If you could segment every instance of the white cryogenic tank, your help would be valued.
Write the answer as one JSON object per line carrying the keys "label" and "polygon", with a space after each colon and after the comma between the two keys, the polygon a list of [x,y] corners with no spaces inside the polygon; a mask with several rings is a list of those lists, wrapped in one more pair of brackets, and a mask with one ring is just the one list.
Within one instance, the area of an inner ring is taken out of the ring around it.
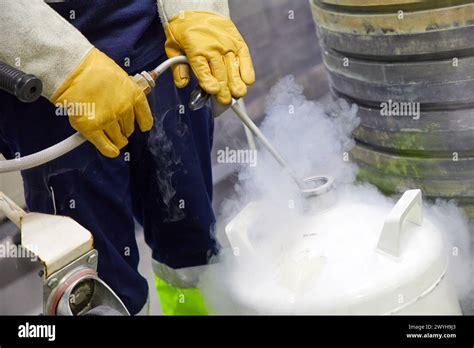
{"label": "white cryogenic tank", "polygon": [[251,269],[245,262],[260,253],[251,236],[253,227],[262,223],[259,202],[249,203],[226,227],[226,233],[232,248],[238,251],[235,264],[240,265],[232,275],[227,293],[233,303],[242,313],[269,314],[424,314],[454,315],[461,313],[458,297],[450,279],[446,274],[448,266],[448,255],[440,232],[430,220],[422,217],[422,198],[420,190],[410,190],[405,193],[395,206],[370,204],[363,201],[345,200],[333,204],[325,209],[317,209],[313,214],[291,222],[288,228],[289,236],[276,250],[282,250],[278,254],[275,270],[265,277],[255,276],[252,280]]}

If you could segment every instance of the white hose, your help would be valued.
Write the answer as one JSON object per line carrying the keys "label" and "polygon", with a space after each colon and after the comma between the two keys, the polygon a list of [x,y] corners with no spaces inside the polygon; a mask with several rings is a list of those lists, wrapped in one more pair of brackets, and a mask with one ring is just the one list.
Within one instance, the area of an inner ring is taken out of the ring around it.
{"label": "white hose", "polygon": [[181,63],[188,63],[188,60],[186,56],[178,56],[169,59],[165,61],[155,68],[155,69],[152,70],[159,76],[173,65]]}
{"label": "white hose", "polygon": [[[39,166],[51,161],[71,151],[87,141],[81,133],[76,133],[60,142],[50,147],[36,153],[16,159],[0,161],[0,173],[12,172],[17,171],[24,170]],[[153,70],[158,76],[159,76],[174,64],[183,63],[187,63],[187,58],[184,56],[179,56],[166,60]]]}
{"label": "white hose", "polygon": [[0,173],[4,173],[29,169],[43,164],[53,160],[69,152],[87,141],[80,133],[76,133],[60,142],[50,147],[36,153],[16,159],[0,161]]}

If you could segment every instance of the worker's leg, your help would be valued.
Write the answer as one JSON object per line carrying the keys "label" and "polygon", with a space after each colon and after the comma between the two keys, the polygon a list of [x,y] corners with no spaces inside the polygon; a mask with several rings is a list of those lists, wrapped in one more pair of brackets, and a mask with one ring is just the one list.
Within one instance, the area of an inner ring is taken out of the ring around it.
{"label": "worker's leg", "polygon": [[196,83],[191,83],[187,89],[177,90],[169,72],[159,78],[157,86],[150,97],[150,104],[155,113],[155,125],[150,135],[147,149],[143,154],[143,158],[132,167],[133,186],[136,217],[144,226],[146,240],[153,252],[153,266],[156,286],[164,314],[208,314],[200,292],[196,287],[197,277],[202,268],[216,251],[216,244],[212,237],[215,220],[211,204],[212,196],[211,153],[213,125],[213,120],[209,107],[197,112],[190,112],[187,107],[189,95]]}
{"label": "worker's leg", "polygon": [[[123,155],[116,159],[109,159],[101,156],[91,144],[87,143],[69,154],[40,167],[24,171],[23,176],[26,199],[29,210],[70,216],[90,231],[94,237],[94,246],[99,252],[98,274],[117,293],[132,314],[139,312],[146,302],[148,290],[146,280],[140,276],[137,270],[139,258],[137,246],[135,239],[129,178],[129,163]],[[68,117],[56,116],[54,106],[43,98],[32,104],[19,103],[15,98],[0,90],[0,136],[9,149],[4,151],[7,157],[23,156],[33,153],[57,143],[75,132],[69,125]]]}

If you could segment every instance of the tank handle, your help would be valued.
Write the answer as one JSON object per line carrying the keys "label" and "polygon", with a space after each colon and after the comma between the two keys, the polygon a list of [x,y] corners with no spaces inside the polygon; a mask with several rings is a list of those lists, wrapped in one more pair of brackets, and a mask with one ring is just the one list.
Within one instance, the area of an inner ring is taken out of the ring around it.
{"label": "tank handle", "polygon": [[400,244],[399,246],[400,236],[405,220],[421,226],[423,220],[422,211],[422,194],[420,189],[406,191],[393,208],[385,220],[383,228],[377,246],[377,250],[388,254],[398,258],[400,255]]}

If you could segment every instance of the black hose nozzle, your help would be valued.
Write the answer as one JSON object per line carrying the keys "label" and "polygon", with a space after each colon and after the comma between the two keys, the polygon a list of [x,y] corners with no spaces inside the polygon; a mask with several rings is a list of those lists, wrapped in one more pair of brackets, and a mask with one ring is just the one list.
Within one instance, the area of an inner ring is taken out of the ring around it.
{"label": "black hose nozzle", "polygon": [[42,81],[34,75],[27,74],[5,63],[0,62],[0,89],[1,89],[17,97],[20,101],[29,103],[37,100],[40,96],[42,92]]}

